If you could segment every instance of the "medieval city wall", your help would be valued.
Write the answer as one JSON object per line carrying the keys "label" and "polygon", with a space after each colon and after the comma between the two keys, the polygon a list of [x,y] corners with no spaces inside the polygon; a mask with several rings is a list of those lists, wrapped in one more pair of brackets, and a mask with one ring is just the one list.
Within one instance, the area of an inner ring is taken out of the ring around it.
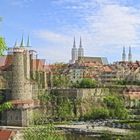
{"label": "medieval city wall", "polygon": [[107,95],[108,95],[109,91],[109,89],[107,88],[88,88],[84,89],[53,89],[52,88],[51,93],[57,96],[66,97],[73,98],[77,98],[81,99],[93,97],[101,97]]}

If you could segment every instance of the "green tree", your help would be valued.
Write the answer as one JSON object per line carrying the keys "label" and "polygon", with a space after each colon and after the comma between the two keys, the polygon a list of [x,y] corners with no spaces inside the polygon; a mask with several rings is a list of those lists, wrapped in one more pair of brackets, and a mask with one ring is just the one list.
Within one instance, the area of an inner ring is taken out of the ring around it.
{"label": "green tree", "polygon": [[[7,48],[4,38],[0,36],[0,55],[4,54],[3,53]],[[0,16],[0,21],[1,23],[2,19]]]}
{"label": "green tree", "polygon": [[[0,55],[3,55],[4,50],[8,49],[7,48],[4,38],[0,36]],[[10,108],[12,107],[12,104],[9,102],[4,102],[6,103],[1,102],[0,105],[0,112]],[[1,94],[0,96],[0,101],[4,100],[3,99],[3,97]],[[1,23],[2,19],[0,16],[0,21]]]}
{"label": "green tree", "polygon": [[67,76],[63,75],[53,75],[53,82],[52,80],[53,84],[53,87],[68,87],[69,85],[69,80]]}
{"label": "green tree", "polygon": [[79,84],[79,88],[92,88],[96,87],[97,84],[96,81],[89,78],[84,78],[84,80],[83,78]]}
{"label": "green tree", "polygon": [[109,118],[109,110],[107,108],[103,107],[94,107],[91,112],[87,113],[84,117],[86,120],[93,119],[104,119]]}
{"label": "green tree", "polygon": [[125,107],[124,101],[121,97],[114,94],[113,95],[109,95],[104,98],[104,102],[107,107],[108,108],[110,112],[110,116],[114,118],[124,119],[128,117],[128,112],[126,108]]}
{"label": "green tree", "polygon": [[63,102],[62,100],[60,104],[58,104],[57,109],[58,107],[57,111],[58,117],[64,120],[70,119],[73,115],[73,109],[72,102],[68,99],[67,98],[63,100]]}
{"label": "green tree", "polygon": [[6,50],[7,49],[6,44],[3,37],[0,37],[0,55],[2,55],[5,49]]}

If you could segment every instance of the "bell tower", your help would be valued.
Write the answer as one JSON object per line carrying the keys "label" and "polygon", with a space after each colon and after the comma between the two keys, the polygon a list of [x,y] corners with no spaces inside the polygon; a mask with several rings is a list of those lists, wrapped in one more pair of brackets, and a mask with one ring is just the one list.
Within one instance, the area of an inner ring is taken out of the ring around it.
{"label": "bell tower", "polygon": [[126,58],[125,47],[123,47],[122,60],[122,61],[126,61]]}
{"label": "bell tower", "polygon": [[75,41],[75,36],[74,39],[72,51],[71,53],[72,57],[72,63],[76,63],[75,62],[78,58],[77,52],[78,54]]}

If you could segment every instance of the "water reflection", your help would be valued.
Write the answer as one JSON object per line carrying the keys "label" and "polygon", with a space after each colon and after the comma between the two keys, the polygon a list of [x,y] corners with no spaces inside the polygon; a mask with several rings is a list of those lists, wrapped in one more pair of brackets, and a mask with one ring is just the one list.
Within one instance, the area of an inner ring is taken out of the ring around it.
{"label": "water reflection", "polygon": [[88,136],[76,134],[67,134],[66,136],[66,140],[101,140],[98,138],[96,138],[92,136]]}
{"label": "water reflection", "polygon": [[138,132],[135,133],[130,135],[118,136],[111,134],[104,133],[103,135],[99,137],[98,135],[98,137],[92,136],[88,136],[76,134],[66,134],[65,140],[140,140],[140,133]]}
{"label": "water reflection", "polygon": [[127,139],[125,135],[125,137],[113,135],[111,134],[104,133],[102,136],[90,136],[75,134],[66,134],[66,138],[65,136],[66,139],[64,140],[130,140],[128,137]]}

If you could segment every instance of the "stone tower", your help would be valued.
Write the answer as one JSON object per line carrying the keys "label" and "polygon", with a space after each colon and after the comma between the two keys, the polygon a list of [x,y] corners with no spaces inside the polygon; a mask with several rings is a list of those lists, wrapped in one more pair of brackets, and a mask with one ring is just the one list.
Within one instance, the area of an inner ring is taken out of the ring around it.
{"label": "stone tower", "polygon": [[80,56],[80,58],[84,56],[84,49],[82,47],[82,41],[80,36],[80,44],[78,50],[78,59]]}
{"label": "stone tower", "polygon": [[13,105],[13,108],[6,111],[2,113],[2,120],[3,125],[20,126],[27,126],[32,123],[33,109],[35,106],[35,102],[32,97],[32,85],[30,81],[30,59],[29,50],[26,49],[23,42],[23,38],[22,38],[20,46],[15,45],[12,49],[13,53],[12,69],[11,74],[12,72],[12,79],[11,84],[12,82],[11,92],[11,96],[12,94],[10,101]]}
{"label": "stone tower", "polygon": [[78,59],[78,55],[77,52],[78,54],[75,41],[75,36],[74,39],[72,51],[72,63],[73,63]]}
{"label": "stone tower", "polygon": [[13,62],[12,73],[13,77],[12,88],[12,98],[13,100],[17,100],[21,99],[19,100],[31,99],[32,95],[31,97],[31,92],[29,91],[25,91],[27,90],[26,83],[26,78],[30,79],[30,61],[29,52],[28,50],[24,48],[23,39],[22,37],[21,43],[19,47],[14,47],[13,50]]}
{"label": "stone tower", "polygon": [[24,93],[24,55],[23,57],[24,48],[20,48],[16,47],[14,48],[13,49],[13,62],[12,73],[13,77],[12,90],[12,97],[13,101],[15,99],[25,99],[26,97],[26,95]]}
{"label": "stone tower", "polygon": [[125,47],[123,47],[122,60],[122,61],[126,61],[126,58]]}
{"label": "stone tower", "polygon": [[128,60],[130,63],[132,60],[132,58],[131,47],[129,47]]}

